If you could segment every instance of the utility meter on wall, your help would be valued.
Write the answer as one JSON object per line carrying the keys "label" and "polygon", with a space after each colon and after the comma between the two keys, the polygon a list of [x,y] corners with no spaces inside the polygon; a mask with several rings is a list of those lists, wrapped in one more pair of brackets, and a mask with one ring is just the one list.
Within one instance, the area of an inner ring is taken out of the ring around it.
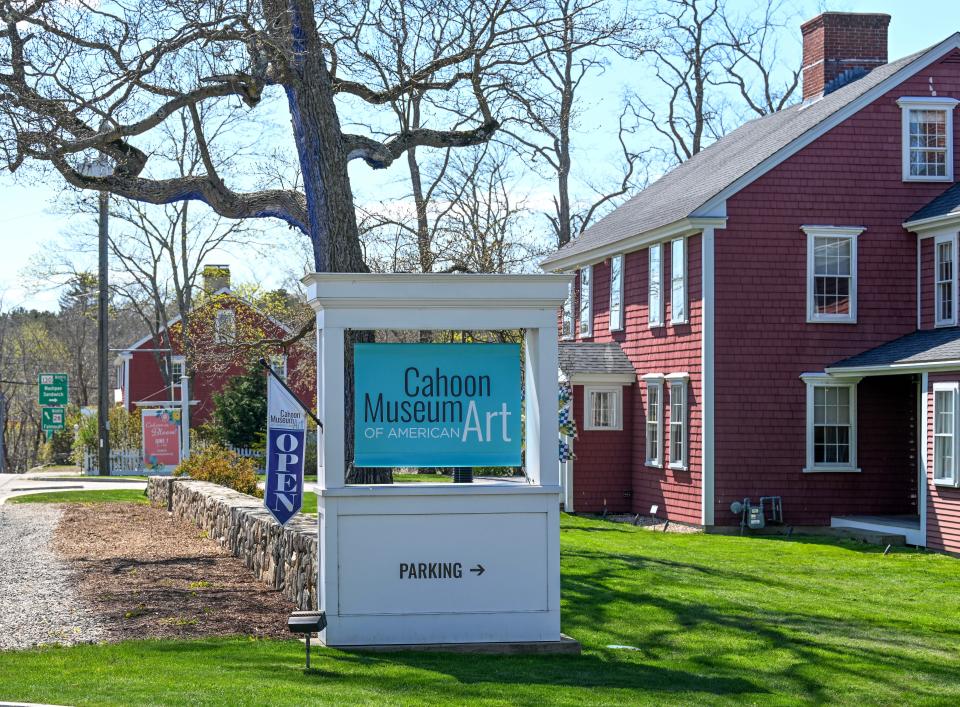
{"label": "utility meter on wall", "polygon": [[748,515],[747,524],[750,529],[761,529],[765,527],[765,521],[762,506],[750,506],[748,510]]}

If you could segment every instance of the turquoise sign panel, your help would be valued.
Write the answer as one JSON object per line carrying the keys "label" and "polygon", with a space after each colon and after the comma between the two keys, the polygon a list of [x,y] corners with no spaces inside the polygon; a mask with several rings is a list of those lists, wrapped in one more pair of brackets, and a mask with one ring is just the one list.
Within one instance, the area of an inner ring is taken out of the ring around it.
{"label": "turquoise sign panel", "polygon": [[521,375],[520,349],[518,344],[356,344],[355,349],[355,464],[359,467],[444,467],[517,466],[521,464]]}

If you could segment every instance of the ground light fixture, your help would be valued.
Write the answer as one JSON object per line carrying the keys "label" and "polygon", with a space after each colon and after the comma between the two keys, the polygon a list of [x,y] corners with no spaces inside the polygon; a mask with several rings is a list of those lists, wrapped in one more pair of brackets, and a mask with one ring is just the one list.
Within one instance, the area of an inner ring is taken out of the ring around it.
{"label": "ground light fixture", "polygon": [[325,612],[321,611],[294,611],[288,619],[288,628],[291,633],[298,634],[305,634],[306,638],[306,669],[310,670],[310,658],[311,636],[314,632],[318,633],[326,628],[327,622]]}

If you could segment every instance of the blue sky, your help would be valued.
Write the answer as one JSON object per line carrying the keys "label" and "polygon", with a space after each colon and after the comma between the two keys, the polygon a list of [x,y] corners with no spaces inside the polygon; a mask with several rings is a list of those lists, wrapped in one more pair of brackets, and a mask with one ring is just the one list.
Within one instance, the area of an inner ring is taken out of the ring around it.
{"label": "blue sky", "polygon": [[[24,272],[35,255],[57,241],[59,234],[71,223],[68,218],[55,214],[52,207],[60,195],[60,186],[53,177],[49,183],[19,183],[10,175],[0,174],[0,235],[3,245],[3,254],[0,258],[0,305],[4,310],[18,305],[55,310],[58,293],[54,287],[35,292],[28,291]],[[883,12],[892,15],[889,38],[889,56],[893,59],[934,44],[960,29],[960,3],[955,0],[926,0],[910,3],[899,0],[843,0],[819,4],[833,10],[860,12]],[[642,92],[645,86],[642,72],[633,71],[629,65],[617,65],[591,87],[588,101],[593,107],[583,120],[588,131],[592,122],[599,127],[617,116],[614,105],[625,87]],[[282,266],[267,270],[252,263],[265,261],[239,253],[217,254],[216,262],[230,263],[238,279],[258,281],[267,286],[276,286],[297,264],[299,255],[291,248],[280,248]],[[385,172],[372,174],[363,165],[355,164],[350,167],[358,199],[371,198],[385,190],[392,190],[406,177],[402,167],[394,167]],[[746,7],[756,3],[746,0],[730,0],[730,5]],[[799,64],[799,41],[785,48],[795,52]],[[282,238],[291,238],[284,227]],[[816,9],[811,9],[806,16],[816,15]],[[90,233],[95,233],[95,226],[89,224]],[[811,1],[810,8],[816,8],[817,3]]]}

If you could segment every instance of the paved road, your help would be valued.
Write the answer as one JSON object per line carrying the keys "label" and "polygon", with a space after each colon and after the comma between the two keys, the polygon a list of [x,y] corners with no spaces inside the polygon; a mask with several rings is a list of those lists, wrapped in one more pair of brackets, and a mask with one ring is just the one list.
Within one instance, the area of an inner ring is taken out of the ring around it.
{"label": "paved road", "polygon": [[70,490],[121,489],[143,490],[147,483],[133,480],[98,480],[94,477],[85,477],[75,474],[69,475],[63,474],[51,475],[40,472],[32,472],[25,474],[0,474],[0,504],[4,503],[9,498],[14,496],[47,491]]}

